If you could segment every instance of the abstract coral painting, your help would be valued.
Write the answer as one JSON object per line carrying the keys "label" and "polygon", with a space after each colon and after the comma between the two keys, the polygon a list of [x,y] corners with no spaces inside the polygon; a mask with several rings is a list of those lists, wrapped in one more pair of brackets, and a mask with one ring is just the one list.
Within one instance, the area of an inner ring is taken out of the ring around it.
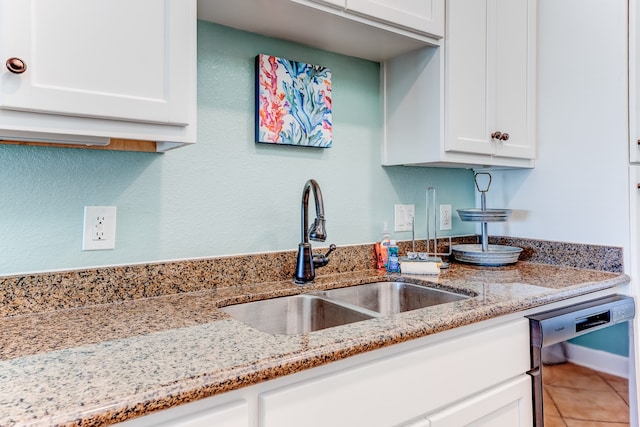
{"label": "abstract coral painting", "polygon": [[268,55],[261,54],[256,57],[256,142],[326,148],[332,146],[332,97],[331,72],[328,68]]}

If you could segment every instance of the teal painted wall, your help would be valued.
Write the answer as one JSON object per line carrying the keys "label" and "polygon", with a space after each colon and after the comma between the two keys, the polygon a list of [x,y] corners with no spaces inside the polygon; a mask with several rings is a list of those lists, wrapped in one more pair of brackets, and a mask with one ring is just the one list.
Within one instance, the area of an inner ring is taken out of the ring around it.
{"label": "teal painted wall", "polygon": [[[382,123],[379,64],[327,52],[199,21],[198,28],[198,144],[164,154],[128,153],[38,147],[0,146],[0,275],[235,254],[296,249],[300,239],[300,201],[303,184],[312,177],[320,181],[325,201],[329,242],[341,245],[372,242],[380,238],[383,221],[393,222],[393,204],[416,203],[417,236],[425,238],[425,192],[428,185],[437,187],[439,203],[453,204],[453,209],[475,206],[472,171],[466,170],[380,166]],[[333,73],[334,147],[324,150],[254,144],[254,57],[260,52],[330,67]],[[81,252],[84,205],[117,205],[116,250]],[[451,235],[475,233],[474,223],[462,223],[455,217]],[[410,233],[393,234],[399,240],[410,238]]]}
{"label": "teal painted wall", "polygon": [[592,332],[570,340],[570,342],[577,345],[607,352],[626,357],[629,355],[629,332],[628,323],[621,323],[602,330]]}

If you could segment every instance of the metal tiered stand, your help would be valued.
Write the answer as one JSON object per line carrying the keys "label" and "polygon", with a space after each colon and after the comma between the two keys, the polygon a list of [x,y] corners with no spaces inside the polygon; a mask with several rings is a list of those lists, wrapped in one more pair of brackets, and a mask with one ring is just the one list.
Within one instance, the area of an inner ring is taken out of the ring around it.
{"label": "metal tiered stand", "polygon": [[[477,190],[481,193],[481,208],[457,209],[459,216],[462,221],[468,221],[481,222],[481,244],[458,244],[451,247],[453,257],[458,261],[473,264],[489,266],[498,266],[516,263],[523,248],[503,245],[492,245],[488,244],[488,222],[503,222],[508,220],[511,214],[511,209],[486,209],[486,193],[489,189],[491,184],[491,174],[484,172],[479,172],[474,175],[474,179]],[[488,181],[485,189],[481,189],[477,178],[484,175],[488,176]]]}

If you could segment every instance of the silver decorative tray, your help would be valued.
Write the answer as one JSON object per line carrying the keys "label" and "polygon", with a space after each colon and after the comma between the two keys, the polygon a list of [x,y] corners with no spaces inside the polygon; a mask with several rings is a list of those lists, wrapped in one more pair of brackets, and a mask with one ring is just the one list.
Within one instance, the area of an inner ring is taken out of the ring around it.
{"label": "silver decorative tray", "polygon": [[481,244],[460,244],[452,246],[452,254],[457,261],[473,264],[489,266],[496,266],[512,264],[518,261],[519,256],[523,248],[503,245],[488,245],[488,250],[483,253]]}
{"label": "silver decorative tray", "polygon": [[464,221],[495,222],[503,221],[507,221],[512,213],[512,209],[489,209],[471,208],[466,209],[458,209],[457,211],[461,220]]}

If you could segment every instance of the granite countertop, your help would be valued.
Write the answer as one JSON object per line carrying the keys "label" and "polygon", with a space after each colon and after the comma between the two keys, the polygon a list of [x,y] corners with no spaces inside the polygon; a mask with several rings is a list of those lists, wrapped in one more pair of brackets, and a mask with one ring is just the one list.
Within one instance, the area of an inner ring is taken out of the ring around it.
{"label": "granite countertop", "polygon": [[[589,293],[625,285],[630,279],[624,274],[524,262],[512,266],[484,268],[454,263],[438,276],[391,275],[372,270],[338,273],[320,277],[310,286],[298,287],[289,280],[232,286],[220,284],[211,289],[0,318],[0,383],[0,426],[25,425],[106,425],[186,402],[225,392],[371,350],[465,325]],[[217,308],[225,305],[328,288],[348,286],[375,281],[397,279],[467,294],[469,299],[300,335],[279,335],[263,333],[229,317]]]}

